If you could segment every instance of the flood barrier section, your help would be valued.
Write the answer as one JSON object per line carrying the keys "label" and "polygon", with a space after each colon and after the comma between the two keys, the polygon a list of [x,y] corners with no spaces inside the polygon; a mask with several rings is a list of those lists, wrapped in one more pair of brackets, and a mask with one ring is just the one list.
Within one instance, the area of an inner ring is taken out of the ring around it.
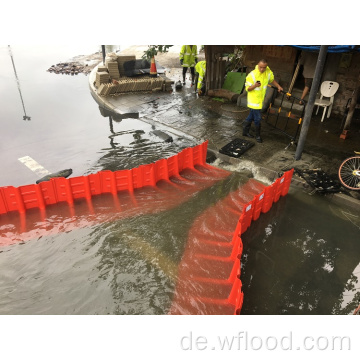
{"label": "flood barrier section", "polygon": [[[156,186],[157,182],[161,180],[169,181],[171,177],[180,177],[180,172],[186,169],[192,169],[196,171],[195,164],[210,169],[218,169],[206,164],[207,141],[192,148],[186,148],[178,154],[166,159],[162,159],[154,163],[140,166],[130,170],[120,170],[114,172],[107,170],[85,176],[70,178],[55,178],[39,184],[25,185],[17,188],[10,186],[0,188],[0,215],[13,211],[17,211],[21,214],[26,214],[26,210],[33,208],[45,209],[47,205],[65,202],[71,205],[78,199],[91,200],[92,196],[107,193],[115,194],[120,191],[125,190],[131,193],[136,189],[148,186]],[[197,239],[197,243],[213,245],[227,256],[197,253],[193,258],[197,261],[197,265],[209,266],[205,274],[191,274],[190,282],[184,282],[185,288],[189,285],[193,288],[193,281],[204,284],[210,284],[210,289],[216,293],[220,285],[229,294],[223,298],[200,295],[196,295],[192,301],[199,302],[204,306],[203,313],[212,307],[214,313],[240,314],[244,296],[240,279],[241,269],[241,258],[243,247],[241,236],[260,215],[269,211],[273,204],[288,193],[294,169],[286,172],[268,187],[256,181],[250,181],[242,187],[253,197],[250,201],[236,193],[229,203],[225,198],[222,205],[228,209],[234,219],[238,219],[234,231],[222,231],[216,228],[216,231],[228,240],[220,241],[205,237]],[[224,276],[220,279],[217,273],[212,273],[217,268]],[[173,313],[187,313],[179,308],[175,309]],[[189,271],[196,271],[195,266]],[[217,216],[215,211],[212,216]]]}
{"label": "flood barrier section", "polygon": [[[179,267],[179,273],[173,302],[169,314],[232,314],[239,315],[241,311],[244,297],[241,279],[241,257],[243,250],[241,235],[248,229],[252,222],[257,220],[261,213],[267,213],[273,204],[288,193],[294,169],[286,172],[268,187],[252,179],[237,190],[218,202],[214,207],[206,210],[195,220],[189,232],[188,243]],[[228,231],[235,223],[238,218],[234,231]],[[245,200],[250,197],[250,201]]]}
{"label": "flood barrier section", "polygon": [[169,158],[159,160],[154,163],[144,165],[128,170],[122,170],[114,171],[107,170],[101,171],[95,174],[70,178],[54,178],[44,182],[16,187],[10,186],[0,187],[0,215],[13,211],[17,211],[24,214],[28,209],[35,208],[43,209],[47,206],[61,202],[66,202],[72,205],[75,200],[83,198],[89,200],[92,196],[107,193],[115,194],[119,191],[126,190],[131,192],[135,189],[147,186],[155,186],[158,181],[163,180],[168,180],[172,177],[179,177],[179,173],[183,170],[188,168],[193,170],[195,165],[211,168],[213,167],[206,163],[206,157],[208,140],[194,147],[186,148],[179,153]]}

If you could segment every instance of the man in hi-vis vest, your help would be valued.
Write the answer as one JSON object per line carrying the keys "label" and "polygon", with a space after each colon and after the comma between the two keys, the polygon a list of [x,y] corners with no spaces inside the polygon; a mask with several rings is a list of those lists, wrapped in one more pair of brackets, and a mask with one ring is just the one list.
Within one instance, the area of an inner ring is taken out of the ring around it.
{"label": "man in hi-vis vest", "polygon": [[195,76],[196,82],[196,87],[195,92],[196,92],[200,95],[204,95],[205,89],[205,83],[206,65],[206,61],[201,61],[196,64],[195,68],[196,78]]}
{"label": "man in hi-vis vest", "polygon": [[195,75],[194,67],[198,60],[197,53],[197,45],[183,45],[181,49],[179,59],[180,59],[180,63],[183,68],[183,85],[185,85],[185,75],[187,71],[188,68],[190,67],[192,79],[192,85],[194,85],[194,81]]}
{"label": "man in hi-vis vest", "polygon": [[243,130],[243,136],[251,137],[251,138],[255,137],[248,131],[250,130],[252,121],[254,121],[255,128],[256,132],[256,141],[260,143],[263,141],[260,136],[261,122],[261,111],[263,104],[268,84],[272,84],[271,83],[277,87],[279,92],[283,90],[283,89],[274,79],[273,73],[267,65],[267,61],[265,59],[261,59],[255,69],[248,74],[246,78],[245,87],[247,94],[247,105],[250,109],[250,112],[248,116],[245,120]]}

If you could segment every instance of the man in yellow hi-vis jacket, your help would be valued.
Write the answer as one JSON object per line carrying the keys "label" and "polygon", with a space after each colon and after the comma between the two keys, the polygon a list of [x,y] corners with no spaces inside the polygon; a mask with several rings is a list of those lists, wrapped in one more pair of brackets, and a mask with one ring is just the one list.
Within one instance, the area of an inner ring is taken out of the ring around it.
{"label": "man in yellow hi-vis jacket", "polygon": [[195,69],[197,81],[196,91],[199,95],[203,95],[204,91],[205,76],[206,70],[206,61],[201,61],[196,64]]}
{"label": "man in yellow hi-vis jacket", "polygon": [[180,63],[183,68],[183,85],[185,85],[185,75],[187,71],[188,68],[190,67],[192,79],[192,86],[194,83],[195,74],[194,70],[195,64],[196,64],[198,59],[197,56],[197,45],[183,45],[181,49],[179,59],[180,57]]}
{"label": "man in yellow hi-vis jacket", "polygon": [[274,79],[273,73],[267,65],[267,60],[261,59],[255,69],[248,74],[246,78],[245,87],[247,94],[247,105],[250,109],[250,112],[248,116],[245,120],[243,130],[243,136],[251,137],[252,138],[254,137],[249,131],[251,127],[251,122],[254,121],[255,128],[256,132],[256,137],[257,142],[261,143],[262,141],[260,134],[261,124],[261,111],[267,88],[268,84],[274,84],[278,89],[278,91],[282,91],[283,89]]}

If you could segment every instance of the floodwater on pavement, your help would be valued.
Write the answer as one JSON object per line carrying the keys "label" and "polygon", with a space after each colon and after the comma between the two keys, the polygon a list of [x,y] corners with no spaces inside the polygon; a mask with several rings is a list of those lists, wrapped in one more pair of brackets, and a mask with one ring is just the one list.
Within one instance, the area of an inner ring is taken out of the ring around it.
{"label": "floodwater on pavement", "polygon": [[352,314],[360,303],[360,214],[354,210],[342,208],[332,203],[321,195],[311,195],[299,189],[290,189],[289,194],[280,201],[267,213],[262,215],[242,237],[244,248],[242,259],[242,277],[244,295],[243,314]]}
{"label": "floodwater on pavement", "polygon": [[[102,111],[92,97],[89,90],[88,77],[83,74],[73,75],[54,74],[46,71],[51,65],[67,61],[75,56],[83,54],[92,54],[100,50],[98,45],[86,48],[47,46],[0,46],[0,92],[2,97],[0,112],[1,139],[0,146],[0,162],[2,169],[0,179],[0,186],[19,186],[33,183],[41,177],[27,168],[17,159],[29,156],[51,173],[70,168],[74,171],[72,176],[78,176],[103,170],[114,170],[127,169],[168,157],[195,143],[174,136],[174,143],[165,143],[151,133],[155,128],[137,119],[120,119]],[[30,117],[30,120],[23,120],[24,116]]]}
{"label": "floodwater on pavement", "polygon": [[[243,171],[234,171],[226,177],[210,172],[195,175],[190,172],[172,183],[161,183],[155,188],[140,189],[132,195],[120,193],[116,196],[104,195],[93,198],[91,206],[85,201],[76,203],[74,208],[62,203],[46,208],[46,215],[35,209],[28,211],[25,219],[16,213],[0,215],[0,238],[14,239],[13,244],[0,247],[0,314],[168,314],[173,299],[177,273],[186,243],[188,232],[197,216],[249,179]],[[15,46],[11,48],[16,69],[16,77],[7,46],[0,46],[0,92],[3,99],[0,110],[1,137],[0,150],[0,186],[33,184],[39,177],[17,160],[24,156],[30,156],[51,172],[72,168],[74,177],[104,170],[115,170],[131,168],[171,156],[186,147],[196,145],[188,140],[174,136],[174,143],[163,143],[151,134],[152,126],[136,119],[124,119],[117,121],[116,116],[104,116],[91,96],[86,75],[57,75],[46,72],[50,65],[66,61],[74,56],[100,51],[98,46],[86,48]],[[338,207],[319,195],[312,196],[298,189],[290,189],[289,194],[278,201],[269,212],[260,216],[242,236],[244,247],[241,278],[245,295],[242,314],[349,314],[360,304],[360,252],[359,248],[360,222],[358,213]],[[25,113],[32,120],[22,120]]]}

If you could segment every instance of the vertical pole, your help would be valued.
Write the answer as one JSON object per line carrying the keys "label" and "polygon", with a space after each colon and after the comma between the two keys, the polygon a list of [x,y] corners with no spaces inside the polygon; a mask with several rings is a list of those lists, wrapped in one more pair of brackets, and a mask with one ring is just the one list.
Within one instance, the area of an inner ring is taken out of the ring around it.
{"label": "vertical pole", "polygon": [[207,93],[209,88],[210,70],[210,48],[208,45],[204,45],[205,58],[207,71],[206,71],[205,75],[205,79],[206,93]]}
{"label": "vertical pole", "polygon": [[103,64],[104,66],[105,64],[105,58],[106,56],[105,45],[101,45],[102,49]]}
{"label": "vertical pole", "polygon": [[300,134],[298,143],[295,154],[295,160],[300,160],[303,151],[306,138],[308,131],[310,125],[311,117],[313,110],[316,96],[320,83],[325,61],[327,53],[328,45],[321,45],[316,67],[313,81],[309,95],[309,100],[307,105],[305,111],[304,119]]}
{"label": "vertical pole", "polygon": [[10,45],[8,45],[10,55],[13,66],[14,71],[20,96],[24,112],[23,120],[31,120],[31,117],[27,116],[25,107],[21,91],[20,83],[18,78],[16,70],[14,61],[13,56]]}

